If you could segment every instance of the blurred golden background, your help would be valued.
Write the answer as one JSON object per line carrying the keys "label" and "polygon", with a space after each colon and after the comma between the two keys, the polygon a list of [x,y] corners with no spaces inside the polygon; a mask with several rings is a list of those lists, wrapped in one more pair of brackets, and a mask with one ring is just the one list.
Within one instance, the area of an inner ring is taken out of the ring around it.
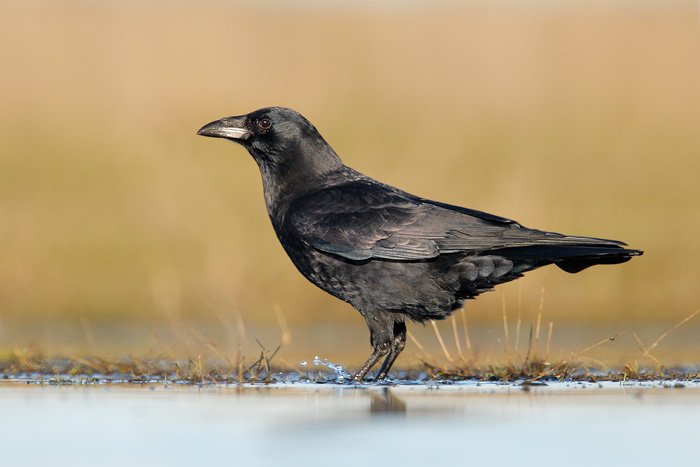
{"label": "blurred golden background", "polygon": [[[533,325],[542,300],[543,329],[553,322],[552,354],[565,355],[621,331],[634,330],[646,345],[700,306],[700,39],[697,1],[525,2],[360,2],[197,2],[33,1],[0,4],[0,349],[35,346],[48,352],[137,353],[179,346],[194,351],[213,338],[223,350],[256,353],[256,337],[269,348],[285,341],[279,358],[293,365],[317,355],[350,364],[364,360],[370,349],[365,323],[351,307],[314,288],[296,272],[276,240],[266,215],[257,167],[242,147],[195,136],[196,129],[215,119],[273,105],[292,107],[310,119],[349,166],[415,194],[516,219],[526,226],[566,233],[623,240],[646,254],[622,266],[592,268],[574,276],[548,267],[466,304],[473,342],[483,354],[503,352],[503,305],[512,328],[519,313],[525,330]],[[667,337],[657,350],[665,363],[698,362],[699,319],[693,319]],[[636,358],[642,353],[630,336],[599,354]],[[436,346],[432,328],[410,327],[425,347]],[[447,341],[452,333],[450,321],[439,324]],[[412,363],[413,346],[398,365]]]}

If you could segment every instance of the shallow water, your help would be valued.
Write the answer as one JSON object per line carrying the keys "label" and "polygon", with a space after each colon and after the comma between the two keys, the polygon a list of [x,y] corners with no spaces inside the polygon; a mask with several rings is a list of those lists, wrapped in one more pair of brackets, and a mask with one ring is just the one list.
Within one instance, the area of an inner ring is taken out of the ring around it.
{"label": "shallow water", "polygon": [[700,419],[700,384],[696,383],[665,383],[551,384],[526,390],[519,386],[472,382],[446,385],[350,386],[308,384],[231,386],[130,385],[52,386],[14,382],[0,384],[2,465],[74,465],[87,462],[103,465],[359,465],[438,465],[443,462],[452,465],[649,465],[694,464],[697,460],[697,424]]}

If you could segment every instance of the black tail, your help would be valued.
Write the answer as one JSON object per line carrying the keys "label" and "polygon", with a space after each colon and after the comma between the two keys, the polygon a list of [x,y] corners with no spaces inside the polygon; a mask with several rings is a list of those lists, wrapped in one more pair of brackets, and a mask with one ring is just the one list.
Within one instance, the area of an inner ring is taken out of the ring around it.
{"label": "black tail", "polygon": [[623,263],[630,260],[634,256],[639,256],[643,254],[643,251],[630,249],[600,249],[584,247],[580,250],[602,250],[589,252],[583,251],[579,252],[580,256],[555,261],[556,265],[563,270],[570,273],[576,273],[591,266],[602,264],[616,264]]}
{"label": "black tail", "polygon": [[553,263],[563,270],[570,273],[576,273],[591,266],[602,264],[618,264],[628,261],[634,256],[638,256],[643,254],[642,250],[627,249],[617,246],[599,246],[555,245],[533,245],[535,246],[509,248],[500,250],[499,253],[511,260],[537,261],[541,265]]}

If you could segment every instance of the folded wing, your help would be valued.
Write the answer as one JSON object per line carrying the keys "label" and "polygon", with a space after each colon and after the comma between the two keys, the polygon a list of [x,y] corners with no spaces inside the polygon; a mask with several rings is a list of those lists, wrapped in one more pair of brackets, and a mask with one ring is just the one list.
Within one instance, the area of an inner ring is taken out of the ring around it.
{"label": "folded wing", "polygon": [[526,249],[537,246],[531,253],[548,254],[541,247],[557,246],[553,249],[570,256],[561,247],[590,247],[589,254],[597,254],[599,250],[620,249],[625,243],[610,240],[569,236],[525,228],[515,221],[481,212],[419,198],[373,181],[358,181],[321,190],[298,199],[291,205],[287,221],[289,226],[308,244],[321,251],[357,261],[380,259],[399,261],[410,261],[434,258],[441,254],[462,253],[476,253],[494,250],[515,249],[514,253],[527,256]]}

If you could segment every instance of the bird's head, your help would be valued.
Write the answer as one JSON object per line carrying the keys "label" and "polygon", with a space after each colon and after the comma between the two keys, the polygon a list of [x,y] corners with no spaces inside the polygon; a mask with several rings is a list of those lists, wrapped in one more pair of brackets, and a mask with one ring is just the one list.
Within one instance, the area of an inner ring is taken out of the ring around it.
{"label": "bird's head", "polygon": [[246,115],[224,118],[207,124],[198,131],[198,135],[227,139],[238,143],[245,147],[263,169],[278,168],[286,171],[300,164],[309,169],[325,171],[332,166],[340,164],[340,160],[316,129],[308,120],[294,110],[280,107],[270,107],[257,110]]}
{"label": "bird's head", "polygon": [[340,171],[345,167],[340,159],[311,123],[296,111],[280,107],[262,108],[247,115],[223,118],[207,124],[198,131],[198,135],[227,139],[238,143],[245,147],[257,162],[261,172],[266,201],[271,217],[279,204],[324,184],[331,173]]}

